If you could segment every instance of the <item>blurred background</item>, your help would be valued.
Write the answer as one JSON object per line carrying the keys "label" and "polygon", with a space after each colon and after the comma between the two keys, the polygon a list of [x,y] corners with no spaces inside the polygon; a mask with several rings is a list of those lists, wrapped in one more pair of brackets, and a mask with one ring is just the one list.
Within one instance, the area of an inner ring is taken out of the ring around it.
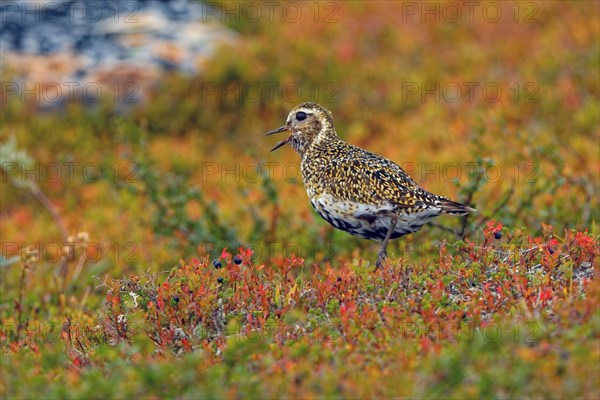
{"label": "blurred background", "polygon": [[[596,1],[297,1],[7,0],[0,3],[0,397],[54,398],[245,398],[388,397],[441,398],[597,398],[600,354],[598,261],[600,203],[600,3]],[[333,229],[312,210],[300,178],[299,156],[288,146],[269,152],[279,138],[263,136],[284,123],[291,108],[304,101],[317,102],[332,111],[338,133],[346,141],[396,161],[425,189],[474,206],[480,211],[466,218],[444,216],[416,233],[389,243],[389,267],[370,273],[379,245]]]}
{"label": "blurred background", "polygon": [[599,220],[600,60],[599,2],[328,2],[218,2],[150,1],[3,1],[0,34],[2,79],[0,145],[2,161],[1,216],[3,289],[12,291],[20,272],[10,268],[24,256],[35,258],[37,275],[47,277],[47,287],[31,288],[32,300],[47,292],[47,303],[60,290],[77,294],[98,284],[94,277],[166,269],[189,257],[217,257],[224,248],[251,247],[258,263],[277,263],[294,253],[305,259],[307,271],[314,265],[370,262],[376,257],[377,245],[334,230],[311,210],[299,173],[299,156],[288,147],[269,153],[276,140],[262,134],[283,124],[290,109],[302,101],[316,101],[332,111],[341,138],[397,162],[428,190],[475,206],[480,212],[468,219],[445,217],[420,232],[392,243],[389,254],[409,259],[436,253],[439,242],[475,238],[490,219],[535,233],[548,223],[558,232],[571,229],[598,231],[594,223]]}

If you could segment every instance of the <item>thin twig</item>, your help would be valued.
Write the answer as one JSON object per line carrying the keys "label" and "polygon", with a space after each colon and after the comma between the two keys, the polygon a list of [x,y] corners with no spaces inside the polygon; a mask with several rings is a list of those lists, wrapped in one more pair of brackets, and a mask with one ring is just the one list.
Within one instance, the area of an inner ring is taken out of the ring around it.
{"label": "thin twig", "polygon": [[19,284],[19,288],[17,308],[17,336],[20,340],[21,336],[22,322],[23,307],[23,303],[24,285],[26,276],[26,272],[28,268],[28,264],[25,264],[22,270],[20,279]]}
{"label": "thin twig", "polygon": [[[19,183],[12,178],[8,179],[14,187],[21,188],[27,188],[32,195],[51,215],[60,233],[64,244],[68,243],[68,231],[63,219],[55,206],[41,190],[39,186],[35,181],[27,180],[26,184]],[[68,261],[68,257],[63,256],[60,264],[58,270],[61,274],[65,272],[65,267]]]}
{"label": "thin twig", "polygon": [[500,202],[498,204],[487,217],[482,218],[482,219],[475,228],[474,230],[476,231],[480,228],[489,220],[494,216],[502,209],[507,205],[509,201],[512,197],[515,191],[515,187],[514,182],[511,187],[508,191],[503,200]]}
{"label": "thin twig", "polygon": [[57,209],[54,205],[48,198],[40,189],[36,182],[30,181],[29,184],[30,190],[32,194],[40,204],[49,211],[55,223],[58,228],[63,239],[63,242],[66,243],[68,238],[68,231],[64,222]]}
{"label": "thin twig", "polygon": [[454,229],[440,224],[436,222],[431,222],[430,221],[429,226],[441,229],[442,230],[452,233],[456,236],[459,237],[459,236],[458,232]]}

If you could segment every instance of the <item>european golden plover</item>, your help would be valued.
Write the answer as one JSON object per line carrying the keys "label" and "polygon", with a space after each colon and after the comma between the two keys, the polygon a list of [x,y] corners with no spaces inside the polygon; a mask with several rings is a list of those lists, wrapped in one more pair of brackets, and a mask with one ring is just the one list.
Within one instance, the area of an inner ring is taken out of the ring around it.
{"label": "european golden plover", "polygon": [[377,270],[387,256],[387,245],[389,240],[418,231],[423,225],[441,214],[464,215],[475,210],[468,206],[431,193],[422,188],[399,166],[391,161],[341,140],[336,133],[331,112],[316,103],[306,102],[295,107],[289,114],[285,125],[266,134],[270,135],[289,130],[289,136],[277,144],[271,151],[289,143],[301,158],[300,170],[305,187],[312,206],[320,216],[336,228],[362,238],[380,241],[381,245],[376,263]]}

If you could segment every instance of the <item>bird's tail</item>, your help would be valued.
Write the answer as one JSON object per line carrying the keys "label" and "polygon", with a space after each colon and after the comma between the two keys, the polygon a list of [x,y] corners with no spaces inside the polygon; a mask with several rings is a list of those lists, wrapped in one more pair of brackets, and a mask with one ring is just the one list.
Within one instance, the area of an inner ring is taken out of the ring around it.
{"label": "bird's tail", "polygon": [[441,199],[441,203],[440,206],[442,210],[442,213],[446,214],[457,215],[465,215],[471,212],[477,212],[477,210],[464,204],[447,199]]}

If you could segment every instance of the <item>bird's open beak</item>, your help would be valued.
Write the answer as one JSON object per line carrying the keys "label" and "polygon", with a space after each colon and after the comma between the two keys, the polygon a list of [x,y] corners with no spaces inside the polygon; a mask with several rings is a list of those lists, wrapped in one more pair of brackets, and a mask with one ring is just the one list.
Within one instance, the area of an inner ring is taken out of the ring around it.
{"label": "bird's open beak", "polygon": [[[290,131],[288,127],[284,125],[284,126],[268,132],[264,135],[267,136],[272,135],[278,133],[286,131]],[[270,150],[273,151],[288,143],[291,139],[291,133],[287,138],[279,142],[275,147]]]}

